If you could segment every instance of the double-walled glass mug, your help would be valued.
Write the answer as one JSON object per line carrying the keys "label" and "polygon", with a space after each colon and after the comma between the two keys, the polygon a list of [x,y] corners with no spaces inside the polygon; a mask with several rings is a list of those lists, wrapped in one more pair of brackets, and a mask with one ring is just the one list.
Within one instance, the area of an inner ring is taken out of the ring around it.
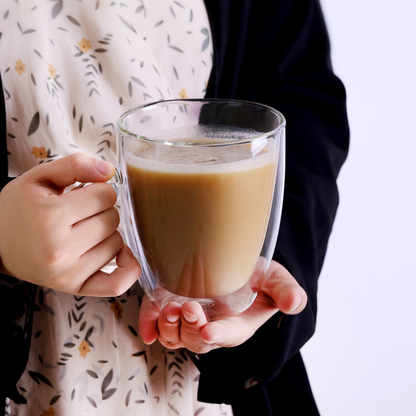
{"label": "double-walled glass mug", "polygon": [[203,99],[163,101],[144,105],[122,114],[117,123],[117,156],[118,162],[116,179],[121,208],[121,222],[126,242],[142,266],[142,274],[139,281],[148,298],[162,306],[173,300],[181,304],[190,299],[199,301],[208,316],[230,312],[240,313],[250,306],[256,297],[260,278],[269,266],[276,242],[281,214],[284,182],[285,120],[282,114],[270,107],[250,102],[232,100]]}

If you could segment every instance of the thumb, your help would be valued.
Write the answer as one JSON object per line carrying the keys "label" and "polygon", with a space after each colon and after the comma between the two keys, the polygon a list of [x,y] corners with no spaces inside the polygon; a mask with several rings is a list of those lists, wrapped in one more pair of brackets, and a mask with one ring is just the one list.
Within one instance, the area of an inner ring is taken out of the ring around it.
{"label": "thumb", "polygon": [[40,183],[45,182],[53,185],[58,188],[62,189],[77,182],[106,182],[115,174],[115,168],[108,163],[83,153],[75,153],[46,164],[41,165],[29,171],[33,181]]}
{"label": "thumb", "polygon": [[307,295],[305,291],[285,267],[274,261],[272,261],[268,271],[268,279],[265,284],[259,297],[263,297],[262,294],[269,298],[280,311],[286,314],[293,315],[300,313],[305,308],[307,301]]}
{"label": "thumb", "polygon": [[256,320],[249,317],[246,320],[244,316],[235,316],[230,318],[207,323],[201,330],[201,337],[204,342],[208,344],[216,344],[217,347],[233,347],[241,344],[251,337],[258,328],[267,319],[262,319],[259,316]]}

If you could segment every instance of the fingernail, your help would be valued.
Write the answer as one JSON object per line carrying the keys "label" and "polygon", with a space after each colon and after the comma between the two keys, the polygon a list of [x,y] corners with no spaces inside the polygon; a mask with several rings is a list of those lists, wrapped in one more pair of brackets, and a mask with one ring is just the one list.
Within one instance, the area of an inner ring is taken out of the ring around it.
{"label": "fingernail", "polygon": [[99,173],[105,176],[113,176],[115,172],[115,168],[111,165],[110,164],[99,159],[97,159],[96,162],[96,168]]}
{"label": "fingernail", "polygon": [[179,315],[174,315],[166,313],[168,314],[166,314],[166,318],[170,323],[174,323],[178,321],[180,317]]}
{"label": "fingernail", "polygon": [[214,344],[216,343],[215,339],[213,342],[212,340],[210,341],[206,340],[201,337],[202,341],[207,344],[212,345],[210,344]]}
{"label": "fingernail", "polygon": [[184,317],[186,321],[190,323],[194,323],[198,320],[198,316],[195,315],[185,311],[182,311]]}
{"label": "fingernail", "polygon": [[131,255],[133,255],[132,251],[129,246],[125,245],[125,250]]}

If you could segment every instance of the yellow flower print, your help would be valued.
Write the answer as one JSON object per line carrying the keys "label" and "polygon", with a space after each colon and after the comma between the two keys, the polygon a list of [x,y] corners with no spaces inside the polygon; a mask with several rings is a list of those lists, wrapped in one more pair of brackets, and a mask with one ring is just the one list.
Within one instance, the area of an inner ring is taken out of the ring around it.
{"label": "yellow flower print", "polygon": [[179,93],[179,98],[182,99],[187,99],[188,97],[186,89],[182,88]]}
{"label": "yellow flower print", "polygon": [[111,304],[111,309],[113,310],[115,318],[118,319],[122,319],[123,309],[121,305],[118,301],[116,301]]}
{"label": "yellow flower print", "polygon": [[17,62],[16,60],[16,67],[15,69],[18,73],[20,75],[25,72],[25,68],[26,64],[21,61],[21,59],[20,58]]}
{"label": "yellow flower print", "polygon": [[43,410],[43,413],[39,416],[59,416],[55,411],[51,405],[48,410]]}
{"label": "yellow flower print", "polygon": [[85,358],[86,356],[91,350],[90,350],[88,342],[87,342],[84,340],[83,339],[79,347],[80,355],[81,357]]}
{"label": "yellow flower print", "polygon": [[55,78],[56,77],[57,71],[53,66],[54,65],[50,64],[48,66],[48,70],[51,77],[51,78]]}
{"label": "yellow flower print", "polygon": [[34,154],[35,158],[39,158],[44,159],[47,157],[47,152],[45,148],[46,147],[43,147],[39,148],[34,146],[32,152],[30,153]]}
{"label": "yellow flower print", "polygon": [[91,48],[91,46],[90,41],[84,38],[79,42],[76,43],[79,45],[80,52],[81,50],[84,53],[88,52]]}

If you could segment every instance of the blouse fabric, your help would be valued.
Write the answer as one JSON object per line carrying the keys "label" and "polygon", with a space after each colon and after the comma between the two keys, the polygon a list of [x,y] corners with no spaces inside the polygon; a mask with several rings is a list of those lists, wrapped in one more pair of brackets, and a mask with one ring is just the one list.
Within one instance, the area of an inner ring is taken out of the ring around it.
{"label": "blouse fabric", "polygon": [[0,63],[6,102],[9,176],[14,177],[34,166],[79,151],[101,158],[115,164],[115,122],[123,112],[144,103],[176,98],[200,98],[204,96],[212,65],[212,45],[208,18],[203,1],[129,0],[118,1],[106,0],[64,2],[60,0],[49,1],[37,0],[19,3],[12,0],[3,0],[0,5],[1,29]]}
{"label": "blouse fabric", "polygon": [[[77,151],[81,151],[115,164],[115,124],[118,116],[129,109],[144,103],[173,98],[199,98],[204,97],[212,65],[212,44],[208,17],[202,0],[158,1],[137,0],[55,1],[35,0],[17,3],[13,0],[3,0],[1,4],[0,64],[5,95],[9,160],[9,176],[14,177],[41,163],[46,163]],[[151,346],[144,345],[137,331],[139,309],[143,293],[138,283],[118,298],[79,297],[45,288],[38,288],[28,364],[18,384],[19,391],[29,403],[25,406],[7,401],[6,415],[130,415],[232,415],[230,406],[197,402],[196,396],[200,374],[184,350],[168,350],[157,342]]]}

